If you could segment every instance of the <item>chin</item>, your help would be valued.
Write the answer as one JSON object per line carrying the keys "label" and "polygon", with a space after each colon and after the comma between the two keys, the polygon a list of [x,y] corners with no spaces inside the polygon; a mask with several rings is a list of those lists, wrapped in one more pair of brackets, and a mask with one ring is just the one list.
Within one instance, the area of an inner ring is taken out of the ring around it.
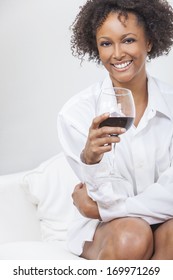
{"label": "chin", "polygon": [[128,75],[124,75],[124,77],[117,77],[116,75],[116,77],[110,74],[110,77],[114,84],[116,84],[118,87],[118,85],[120,86],[131,83],[134,79],[134,76],[130,75],[126,76]]}

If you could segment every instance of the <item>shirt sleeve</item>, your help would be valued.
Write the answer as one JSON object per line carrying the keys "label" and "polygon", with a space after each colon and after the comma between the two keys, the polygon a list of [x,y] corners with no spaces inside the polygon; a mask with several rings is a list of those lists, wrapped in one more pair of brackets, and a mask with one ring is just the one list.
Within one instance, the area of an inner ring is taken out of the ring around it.
{"label": "shirt sleeve", "polygon": [[[73,121],[62,114],[59,114],[58,119],[58,132],[61,145],[72,168],[80,180],[81,181],[86,183],[88,193],[91,198],[96,201],[98,206],[100,215],[103,221],[107,222],[113,219],[123,217],[140,217],[147,221],[150,224],[163,222],[173,217],[173,159],[170,160],[170,167],[166,171],[162,173],[157,181],[147,187],[144,191],[139,194],[135,195],[133,189],[133,182],[123,179],[118,179],[113,183],[108,181],[103,183],[99,178],[105,175],[108,169],[107,165],[108,163],[107,154],[105,154],[101,162],[94,165],[85,165],[80,159],[80,155],[85,145],[87,137],[88,129],[86,125],[82,128],[77,126]],[[173,143],[170,153],[173,158]]]}
{"label": "shirt sleeve", "polygon": [[157,182],[151,185],[143,192],[133,197],[129,198],[125,201],[126,208],[128,216],[139,217],[145,219],[148,223],[152,224],[156,223],[163,222],[173,217],[173,166],[170,167],[170,168],[163,173],[160,177]]}
{"label": "shirt sleeve", "polygon": [[[84,180],[86,184],[89,196],[95,201],[97,202],[102,220],[105,220],[107,215],[109,216],[111,221],[111,215],[112,209],[114,214],[118,215],[118,211],[119,211],[119,215],[124,216],[127,214],[125,210],[125,205],[124,203],[127,198],[134,195],[133,185],[129,183],[126,179],[121,177],[121,175],[113,180],[109,180],[109,174],[111,167],[108,158],[107,160],[108,154],[105,154],[101,162],[94,165],[90,165],[82,164],[83,176]],[[122,212],[116,207],[116,213],[113,209],[116,204],[121,208]],[[118,169],[117,172],[118,174]]]}
{"label": "shirt sleeve", "polygon": [[82,150],[84,147],[86,139],[86,135],[72,123],[72,121],[66,117],[66,119],[61,112],[58,116],[58,122],[57,120],[58,130],[58,134],[60,143],[68,161],[73,170],[79,179],[79,180],[83,182],[83,175],[81,165],[80,154]]}
{"label": "shirt sleeve", "polygon": [[[108,181],[103,182],[102,178],[106,176],[110,169],[107,155],[106,153],[100,163],[92,165],[88,165],[83,163],[80,158],[81,151],[82,151],[86,143],[87,135],[81,128],[77,127],[76,123],[74,124],[72,120],[60,113],[58,117],[58,129],[59,139],[68,161],[70,165],[78,177],[80,181],[85,182],[87,188],[88,194],[98,204],[100,211],[105,208],[109,211],[109,207],[121,202],[125,200],[129,196],[133,195],[133,187],[127,181],[119,180],[113,183]],[[107,210],[105,214],[107,214]],[[113,213],[108,213],[109,214]]]}
{"label": "shirt sleeve", "polygon": [[[98,203],[100,215],[103,221],[105,222],[109,221],[113,219],[127,216],[132,217],[139,217],[145,220],[150,224],[160,223],[170,219],[173,217],[173,160],[172,158],[170,166],[166,171],[162,173],[156,183],[154,183],[147,187],[144,191],[139,194],[135,195],[130,195],[126,197],[118,199],[115,194],[115,201],[109,205],[105,205],[99,201]],[[130,184],[126,182],[120,182],[119,187],[124,185],[127,191],[128,187],[130,190]],[[173,156],[173,143],[172,145],[171,153]]]}
{"label": "shirt sleeve", "polygon": [[111,184],[107,182],[99,186],[94,184],[88,183],[89,195],[95,200],[96,200],[99,208],[99,212],[103,222],[107,222],[113,219],[123,217],[139,217],[145,220],[150,224],[153,224],[163,222],[173,217],[173,167],[172,167],[164,173],[159,179],[158,182],[153,184],[148,187],[141,193],[137,195],[133,195],[133,188],[131,184],[123,179],[115,181],[113,189]]}

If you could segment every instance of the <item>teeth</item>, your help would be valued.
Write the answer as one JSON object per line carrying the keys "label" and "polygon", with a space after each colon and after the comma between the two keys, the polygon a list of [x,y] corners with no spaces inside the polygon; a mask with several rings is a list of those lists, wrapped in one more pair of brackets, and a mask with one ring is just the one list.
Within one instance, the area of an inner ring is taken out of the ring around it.
{"label": "teeth", "polygon": [[131,64],[131,61],[128,61],[130,62],[126,62],[121,64],[114,64],[114,67],[118,69],[122,69],[126,67],[130,64]]}

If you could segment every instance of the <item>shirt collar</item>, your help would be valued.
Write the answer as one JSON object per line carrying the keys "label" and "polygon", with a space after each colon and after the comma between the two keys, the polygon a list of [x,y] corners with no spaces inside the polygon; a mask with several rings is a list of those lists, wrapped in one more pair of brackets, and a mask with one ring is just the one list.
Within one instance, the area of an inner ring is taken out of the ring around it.
{"label": "shirt collar", "polygon": [[113,86],[112,83],[111,79],[110,78],[109,74],[108,74],[103,81],[101,88],[102,91],[107,88],[109,88]]}
{"label": "shirt collar", "polygon": [[[172,96],[172,100],[171,104],[167,104],[169,103],[169,100],[166,100],[167,87],[165,84],[165,92],[163,92],[157,82],[157,80],[149,75],[148,76],[148,93],[149,97],[148,102],[148,109],[153,111],[154,112],[158,112],[164,115],[173,121],[173,114],[171,111],[171,105],[173,106],[172,101],[173,103],[173,91],[172,89],[172,94],[169,93],[169,96]],[[104,80],[101,88],[102,90],[106,88],[108,88],[112,86],[112,82],[108,74],[107,76]],[[164,88],[164,83],[163,85],[163,90]],[[170,109],[169,107],[170,105]]]}
{"label": "shirt collar", "polygon": [[[164,115],[170,119],[173,120],[173,116],[168,105],[166,98],[166,96],[167,90],[165,85],[165,92],[163,92],[157,82],[157,80],[149,75],[148,76],[148,93],[149,97],[148,102],[148,108],[156,112],[158,112]],[[172,96],[172,103],[173,101],[173,94],[172,94],[168,96]]]}

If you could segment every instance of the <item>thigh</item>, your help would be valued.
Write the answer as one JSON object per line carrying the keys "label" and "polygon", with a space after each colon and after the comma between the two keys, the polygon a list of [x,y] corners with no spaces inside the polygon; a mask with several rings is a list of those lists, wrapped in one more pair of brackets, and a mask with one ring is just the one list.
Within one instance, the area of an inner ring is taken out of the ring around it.
{"label": "thigh", "polygon": [[[141,237],[145,235],[147,231],[148,237],[149,235],[151,240],[152,238],[152,232],[150,227],[147,222],[139,218],[119,218],[106,223],[102,222],[100,223],[96,229],[93,239],[93,241],[89,242],[86,241],[84,245],[83,252],[81,256],[87,259],[97,259],[101,249],[110,242],[111,242],[111,246],[115,246],[115,248],[120,249],[119,246],[121,242],[119,242],[120,239],[124,239],[127,235],[129,241],[131,237],[131,244],[128,245],[130,246],[139,237],[142,241]],[[154,248],[151,249],[151,254],[149,255],[152,255],[153,249]],[[151,248],[154,245],[152,244],[151,244]],[[152,243],[153,239],[151,242]]]}
{"label": "thigh", "polygon": [[154,235],[154,243],[155,251],[152,259],[171,260],[173,260],[173,219],[171,219],[163,223],[155,230]]}

